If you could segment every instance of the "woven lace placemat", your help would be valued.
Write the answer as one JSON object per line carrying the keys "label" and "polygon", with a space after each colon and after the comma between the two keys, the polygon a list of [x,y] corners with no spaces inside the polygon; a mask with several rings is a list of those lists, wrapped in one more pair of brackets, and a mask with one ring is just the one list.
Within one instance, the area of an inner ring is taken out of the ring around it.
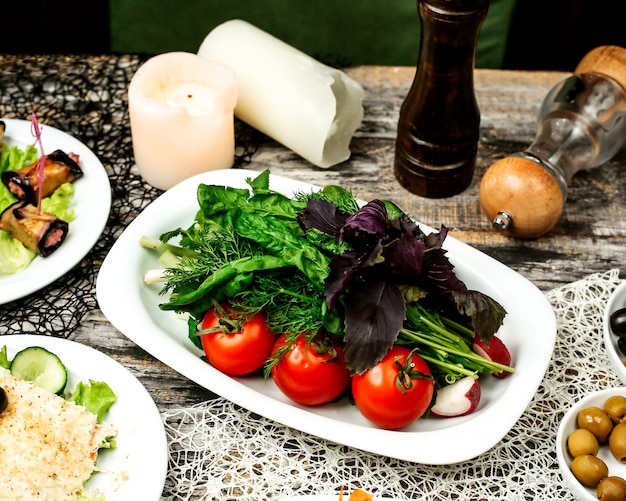
{"label": "woven lace placemat", "polygon": [[591,275],[581,280],[550,291],[546,294],[556,313],[558,331],[553,357],[535,396],[520,419],[495,447],[473,460],[448,466],[429,466],[385,457],[329,442],[265,419],[220,398],[189,408],[170,409],[162,414],[168,436],[170,452],[169,470],[163,495],[165,500],[237,500],[242,501],[277,500],[287,496],[318,494],[337,494],[342,485],[348,491],[358,487],[380,497],[432,500],[524,500],[573,499],[559,472],[555,451],[555,439],[560,419],[572,404],[591,391],[621,384],[606,355],[602,338],[602,316],[607,300],[620,281],[618,269],[604,273]]}

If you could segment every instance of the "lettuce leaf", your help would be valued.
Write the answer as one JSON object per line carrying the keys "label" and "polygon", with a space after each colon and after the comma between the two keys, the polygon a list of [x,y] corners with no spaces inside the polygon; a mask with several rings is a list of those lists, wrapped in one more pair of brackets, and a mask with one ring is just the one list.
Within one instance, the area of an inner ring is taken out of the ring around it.
{"label": "lettuce leaf", "polygon": [[[3,145],[0,151],[0,174],[5,171],[10,170],[16,170],[21,168],[36,161],[38,157],[38,150],[32,145],[28,145],[23,149],[17,146],[13,146]],[[7,207],[17,200],[7,187],[2,183],[0,183],[0,213]]]}
{"label": "lettuce leaf", "polygon": [[18,240],[11,237],[7,232],[0,230],[0,275],[5,274],[12,274],[22,270],[27,267],[37,254],[27,248]]}
{"label": "lettuce leaf", "polygon": [[0,350],[0,367],[7,369],[11,368],[10,367],[10,361],[8,358],[6,345],[4,345]]}
{"label": "lettuce leaf", "polygon": [[75,190],[74,185],[68,182],[57,188],[54,193],[42,200],[42,210],[55,215],[62,220],[69,222],[73,221],[75,217],[75,212],[70,207]]}
{"label": "lettuce leaf", "polygon": [[90,384],[79,382],[71,395],[66,399],[69,401],[85,407],[87,411],[91,412],[97,416],[97,422],[101,423],[104,416],[110,407],[116,400],[116,396],[112,389],[106,383],[90,380]]}

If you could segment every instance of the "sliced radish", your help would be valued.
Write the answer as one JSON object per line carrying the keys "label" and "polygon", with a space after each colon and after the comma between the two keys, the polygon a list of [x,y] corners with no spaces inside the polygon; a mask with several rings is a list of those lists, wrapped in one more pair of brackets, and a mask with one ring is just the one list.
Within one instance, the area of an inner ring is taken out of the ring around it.
{"label": "sliced radish", "polygon": [[442,417],[454,417],[467,415],[475,410],[479,403],[481,396],[481,388],[478,380],[468,376],[448,386],[446,386],[438,390],[435,403],[430,412],[432,415]]}
{"label": "sliced radish", "polygon": [[[477,354],[491,361],[505,365],[510,367],[511,361],[511,356],[505,344],[498,337],[494,336],[489,340],[488,344],[481,340],[479,335],[477,333],[472,340],[472,350]],[[502,378],[510,374],[508,371],[493,372],[492,374],[497,377]]]}

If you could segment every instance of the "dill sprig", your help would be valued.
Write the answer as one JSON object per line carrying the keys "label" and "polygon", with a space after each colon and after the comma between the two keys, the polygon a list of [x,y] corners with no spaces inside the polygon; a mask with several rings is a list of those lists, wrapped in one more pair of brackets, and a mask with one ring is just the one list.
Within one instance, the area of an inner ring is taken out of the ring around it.
{"label": "dill sprig", "polygon": [[[263,254],[252,242],[239,236],[230,227],[220,227],[195,237],[189,247],[194,249],[194,255],[187,255],[183,257],[178,265],[165,269],[166,281],[163,292],[168,292],[186,290],[196,287],[212,274],[229,262],[246,257],[257,256]],[[186,250],[182,246],[180,250]]]}
{"label": "dill sprig", "polygon": [[250,287],[230,299],[231,303],[235,309],[252,313],[260,311],[265,311],[267,315],[267,323],[271,330],[278,334],[290,334],[313,333],[328,329],[330,319],[335,316],[329,313],[322,290],[315,286],[302,274],[290,269],[288,273],[283,271],[271,272],[256,275]]}
{"label": "dill sprig", "polygon": [[[300,335],[337,334],[345,342],[347,366],[356,373],[369,369],[395,343],[419,346],[436,373],[448,384],[458,376],[496,370],[476,359],[464,332],[445,322],[447,316],[460,317],[484,340],[494,335],[506,313],[496,301],[480,292],[470,290],[458,279],[442,245],[447,233],[446,227],[428,236],[393,203],[375,199],[361,208],[350,191],[331,184],[312,194],[299,193],[290,198],[269,189],[269,170],[248,181],[251,190],[207,185],[198,186],[199,211],[191,228],[172,231],[159,236],[163,245],[145,246],[174,256],[165,266],[163,293],[170,292],[169,299],[159,308],[189,314],[189,336],[197,341],[196,328],[203,315],[218,303],[228,301],[234,309],[252,314],[264,311],[269,326],[277,335],[286,334],[291,340]],[[413,302],[424,298],[406,294],[417,289],[428,292],[434,298],[419,315],[411,315]],[[169,243],[177,238],[181,248]],[[435,322],[440,311],[443,324]],[[437,311],[431,310],[436,300]]]}

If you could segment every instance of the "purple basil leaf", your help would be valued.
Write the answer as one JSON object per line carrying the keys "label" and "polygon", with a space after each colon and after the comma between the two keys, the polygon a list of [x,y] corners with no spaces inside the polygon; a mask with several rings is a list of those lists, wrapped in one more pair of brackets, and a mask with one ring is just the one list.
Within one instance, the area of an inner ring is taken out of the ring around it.
{"label": "purple basil leaf", "polygon": [[353,251],[347,251],[342,254],[333,257],[329,266],[330,270],[329,274],[325,282],[325,295],[326,301],[330,309],[334,308],[339,297],[345,290],[353,278],[358,269],[355,265],[358,263],[357,254]]}
{"label": "purple basil leaf", "polygon": [[383,249],[383,255],[386,262],[394,275],[411,281],[421,275],[422,271],[422,264],[425,248],[424,242],[408,233],[404,233],[400,238],[395,240]]}
{"label": "purple basil leaf", "polygon": [[449,296],[453,302],[454,306],[458,312],[468,317],[474,331],[478,333],[483,341],[488,342],[491,338],[498,330],[502,324],[506,313],[505,309],[495,300],[489,296],[479,291],[478,290],[452,290],[443,295]]}
{"label": "purple basil leaf", "polygon": [[341,231],[340,240],[346,241],[357,247],[364,245],[368,245],[372,240],[383,240],[387,235],[387,231],[389,223],[387,215],[387,211],[384,203],[379,200],[373,200],[364,206],[355,214],[349,217]]}
{"label": "purple basil leaf", "polygon": [[426,247],[423,258],[422,268],[427,290],[436,291],[456,290],[461,291],[467,290],[465,285],[456,275],[454,271],[454,267],[447,257],[447,252],[442,246],[447,234],[447,228],[443,225],[438,233],[431,233],[425,236],[424,240]]}
{"label": "purple basil leaf", "polygon": [[421,240],[424,236],[424,234],[421,230],[418,225],[414,220],[403,214],[403,215],[394,219],[389,222],[389,227],[394,229],[398,234],[405,234],[405,233],[413,235],[416,238]]}
{"label": "purple basil leaf", "polygon": [[448,231],[447,227],[441,225],[439,232],[434,232],[424,236],[424,240],[427,247],[435,249],[436,248],[441,248],[445,239],[447,235]]}
{"label": "purple basil leaf", "polygon": [[433,291],[445,291],[449,290],[462,291],[466,290],[465,284],[456,276],[453,266],[445,255],[445,250],[439,250],[435,251],[426,251],[424,255],[423,264],[423,278],[426,290]]}
{"label": "purple basil leaf", "polygon": [[339,211],[333,203],[317,198],[309,198],[307,202],[307,207],[298,213],[298,221],[301,227],[305,232],[313,228],[332,236],[339,237],[341,229],[345,225],[348,215]]}
{"label": "purple basil leaf", "polygon": [[372,367],[381,360],[395,341],[406,317],[406,306],[403,295],[396,286],[381,279],[369,283],[353,284],[353,288],[348,291],[345,303],[345,353],[347,366],[352,373],[359,374]]}
{"label": "purple basil leaf", "polygon": [[365,254],[359,254],[354,251],[347,251],[340,255],[334,256],[329,266],[330,269],[329,274],[325,282],[325,295],[326,301],[330,309],[334,308],[339,297],[347,288],[357,273],[361,272],[362,270],[370,267],[377,262],[381,251],[381,246],[378,242]]}

